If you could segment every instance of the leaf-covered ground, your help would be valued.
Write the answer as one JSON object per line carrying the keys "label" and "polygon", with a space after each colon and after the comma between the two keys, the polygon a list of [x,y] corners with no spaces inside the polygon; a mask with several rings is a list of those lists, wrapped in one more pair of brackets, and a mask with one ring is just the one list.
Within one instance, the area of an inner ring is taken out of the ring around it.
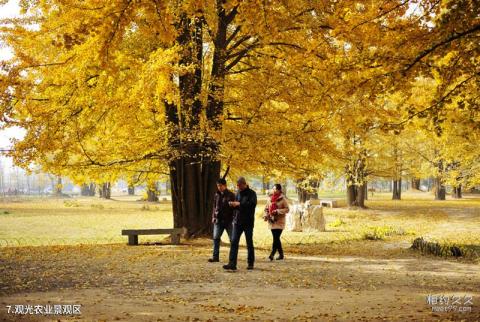
{"label": "leaf-covered ground", "polygon": [[[375,242],[378,253],[347,254],[326,249],[314,257],[289,252],[285,261],[268,262],[266,251],[257,251],[256,270],[246,271],[245,250],[241,251],[238,272],[224,272],[220,263],[206,263],[210,252],[208,240],[178,246],[158,245],[145,246],[105,245],[4,248],[0,256],[0,320],[13,321],[50,320],[54,317],[9,315],[5,306],[19,304],[45,305],[50,304],[81,304],[81,315],[74,318],[59,315],[54,319],[90,321],[112,320],[129,321],[214,320],[238,320],[280,321],[285,320],[398,321],[447,320],[479,321],[480,317],[480,267],[476,263],[423,256],[409,250],[391,250],[386,242]],[[471,312],[433,312],[425,299],[429,295],[473,295]],[[225,262],[228,248],[222,247],[222,258]],[[358,247],[370,242],[358,242]]]}

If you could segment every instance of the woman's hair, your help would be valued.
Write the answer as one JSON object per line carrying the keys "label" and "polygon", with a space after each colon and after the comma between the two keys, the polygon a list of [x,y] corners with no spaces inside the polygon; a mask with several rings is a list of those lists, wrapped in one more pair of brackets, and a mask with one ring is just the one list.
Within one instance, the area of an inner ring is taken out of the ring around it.
{"label": "woman's hair", "polygon": [[274,187],[279,191],[282,191],[282,187],[281,184],[277,184],[279,183],[275,184],[274,183]]}

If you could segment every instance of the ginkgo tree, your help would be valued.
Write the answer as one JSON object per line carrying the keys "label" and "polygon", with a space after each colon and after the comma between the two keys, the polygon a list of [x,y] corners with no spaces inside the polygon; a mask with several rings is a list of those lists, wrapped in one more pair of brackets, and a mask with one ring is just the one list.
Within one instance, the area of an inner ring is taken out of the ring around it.
{"label": "ginkgo tree", "polygon": [[[470,47],[477,28],[474,16],[468,15],[466,28],[456,32],[453,26],[461,10],[446,1],[306,1],[213,0],[193,1],[180,0],[50,1],[20,1],[23,13],[22,17],[2,21],[0,39],[13,49],[14,57],[1,66],[1,95],[2,123],[26,128],[26,137],[16,142],[13,156],[17,164],[27,167],[32,163],[40,164],[45,171],[104,184],[122,178],[144,173],[154,177],[169,174],[171,184],[174,227],[186,227],[189,237],[208,233],[211,227],[210,214],[216,180],[230,167],[239,172],[258,172],[267,168],[281,176],[289,176],[298,180],[321,177],[338,156],[349,154],[350,148],[336,141],[338,133],[368,136],[370,131],[384,122],[394,125],[422,114],[421,108],[405,113],[404,119],[392,121],[378,103],[377,94],[385,92],[408,92],[418,75],[432,72],[427,62],[443,55],[447,65],[454,69],[444,45],[461,41],[461,46]],[[463,72],[455,76],[460,83],[469,65],[462,55]],[[423,8],[420,15],[407,13],[414,3]],[[463,1],[462,8],[470,5],[477,9],[475,2]],[[449,68],[441,68],[440,73],[443,78]],[[434,120],[432,109],[423,107]],[[467,108],[473,111],[474,101]],[[438,30],[447,25],[447,31]]]}

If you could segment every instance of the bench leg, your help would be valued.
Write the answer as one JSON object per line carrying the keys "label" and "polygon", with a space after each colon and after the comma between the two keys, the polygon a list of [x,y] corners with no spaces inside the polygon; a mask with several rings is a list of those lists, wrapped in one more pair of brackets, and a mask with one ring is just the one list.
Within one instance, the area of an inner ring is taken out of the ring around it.
{"label": "bench leg", "polygon": [[128,235],[128,245],[138,245],[138,235]]}
{"label": "bench leg", "polygon": [[180,235],[178,234],[171,234],[171,243],[175,245],[178,245],[180,242]]}

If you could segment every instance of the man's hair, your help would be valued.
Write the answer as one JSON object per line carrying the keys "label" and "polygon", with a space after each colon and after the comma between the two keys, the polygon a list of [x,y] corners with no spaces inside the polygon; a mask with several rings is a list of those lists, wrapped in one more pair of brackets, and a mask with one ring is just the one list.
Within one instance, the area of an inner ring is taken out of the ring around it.
{"label": "man's hair", "polygon": [[226,185],[227,183],[225,179],[223,178],[221,178],[217,180],[217,184]]}
{"label": "man's hair", "polygon": [[239,177],[237,180],[237,184],[246,184],[246,179],[243,177]]}

